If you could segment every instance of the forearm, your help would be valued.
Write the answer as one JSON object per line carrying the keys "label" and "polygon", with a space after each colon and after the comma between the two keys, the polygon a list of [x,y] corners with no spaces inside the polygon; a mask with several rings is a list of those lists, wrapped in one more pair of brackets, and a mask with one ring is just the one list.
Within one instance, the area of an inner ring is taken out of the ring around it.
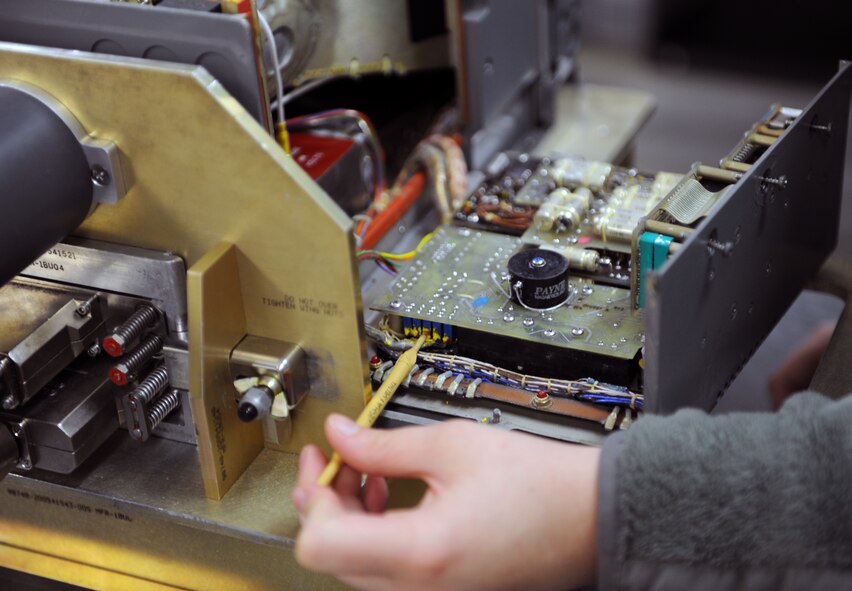
{"label": "forearm", "polygon": [[852,396],[836,403],[811,394],[796,396],[777,414],[740,414],[712,417],[697,411],[682,411],[670,417],[645,416],[626,433],[608,441],[604,449],[600,474],[599,521],[599,588],[641,588],[673,579],[686,583],[698,574],[706,582],[725,573],[713,583],[719,588],[766,584],[769,589],[781,579],[771,578],[780,574],[788,584],[792,577],[818,568],[823,574],[852,568]]}

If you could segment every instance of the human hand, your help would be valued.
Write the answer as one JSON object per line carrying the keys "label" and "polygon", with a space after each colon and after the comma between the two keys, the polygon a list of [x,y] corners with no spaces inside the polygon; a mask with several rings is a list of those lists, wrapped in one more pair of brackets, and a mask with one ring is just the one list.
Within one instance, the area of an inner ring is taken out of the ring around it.
{"label": "human hand", "polygon": [[[326,422],[327,438],[346,463],[331,488],[314,484],[328,461],[319,449],[310,445],[301,452],[299,481],[292,499],[302,518],[302,527],[296,543],[296,560],[311,570],[332,574],[360,589],[562,589],[592,583],[595,577],[598,449],[565,444],[466,422],[452,421],[434,426],[383,430],[363,429],[341,415],[331,415]],[[412,509],[383,511],[387,500],[387,486],[377,476],[421,478],[429,488],[420,504]],[[360,473],[370,474],[363,491],[360,486]]]}
{"label": "human hand", "polygon": [[778,410],[792,394],[807,389],[815,373],[820,361],[828,346],[835,328],[835,324],[825,324],[813,333],[805,343],[783,362],[770,379],[770,394],[774,408]]}

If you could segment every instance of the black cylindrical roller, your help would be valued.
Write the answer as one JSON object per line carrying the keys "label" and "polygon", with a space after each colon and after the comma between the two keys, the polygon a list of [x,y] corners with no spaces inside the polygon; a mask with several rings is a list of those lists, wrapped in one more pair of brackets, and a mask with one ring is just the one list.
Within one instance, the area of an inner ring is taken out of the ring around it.
{"label": "black cylindrical roller", "polygon": [[514,300],[527,307],[537,309],[548,309],[559,305],[565,301],[568,295],[568,276],[569,266],[565,257],[556,252],[544,249],[531,249],[518,252],[509,259],[508,270],[510,277],[510,290]]}
{"label": "black cylindrical roller", "polygon": [[0,85],[0,254],[0,286],[5,283],[79,226],[86,217],[92,205],[93,189],[89,166],[78,139],[59,115],[42,101],[19,89]]}

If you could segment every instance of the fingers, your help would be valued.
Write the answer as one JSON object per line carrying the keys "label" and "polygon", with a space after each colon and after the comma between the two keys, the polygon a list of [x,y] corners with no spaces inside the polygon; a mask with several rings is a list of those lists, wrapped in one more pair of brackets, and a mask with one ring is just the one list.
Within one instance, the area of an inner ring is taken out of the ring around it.
{"label": "fingers", "polygon": [[817,330],[805,344],[789,357],[785,361],[770,381],[770,392],[773,403],[776,408],[780,407],[790,395],[807,388],[831,339],[834,329],[834,325],[826,325]]}
{"label": "fingers", "polygon": [[395,477],[424,478],[437,476],[443,466],[448,465],[445,453],[451,453],[443,426],[417,427],[410,427],[388,430],[364,429],[343,415],[333,414],[326,421],[326,433],[330,442],[346,463],[359,471],[369,474]]}
{"label": "fingers", "polygon": [[299,470],[297,482],[297,488],[302,488],[315,483],[324,469],[328,461],[325,455],[317,446],[312,445],[308,445],[300,452],[299,463]]}
{"label": "fingers", "polygon": [[365,510],[369,513],[380,513],[384,511],[387,505],[389,494],[388,484],[384,477],[374,476],[368,476],[362,494],[363,503]]}
{"label": "fingers", "polygon": [[346,509],[332,490],[325,487],[315,487],[305,510],[303,525],[297,541],[295,550],[297,559],[302,565],[312,570],[342,576],[361,576],[380,577],[392,575],[400,570],[409,560],[412,550],[411,540],[419,538],[416,533],[418,525],[409,511],[372,515]]}
{"label": "fingers", "polygon": [[333,483],[333,487],[339,494],[350,497],[357,497],[361,494],[362,474],[350,467],[344,464],[340,470]]}

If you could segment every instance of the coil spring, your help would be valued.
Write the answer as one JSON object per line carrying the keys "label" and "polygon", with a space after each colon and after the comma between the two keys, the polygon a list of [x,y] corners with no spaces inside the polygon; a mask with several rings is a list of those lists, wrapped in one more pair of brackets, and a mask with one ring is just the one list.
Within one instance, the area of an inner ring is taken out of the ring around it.
{"label": "coil spring", "polygon": [[153,431],[172,411],[176,409],[179,403],[179,392],[173,389],[160,397],[150,406],[146,413],[146,418],[148,425],[149,431]]}
{"label": "coil spring", "polygon": [[756,145],[749,143],[744,143],[737,152],[732,159],[735,162],[744,162],[754,153],[756,149]]}
{"label": "coil spring", "polygon": [[162,339],[158,335],[154,334],[149,336],[141,342],[139,346],[126,357],[123,362],[130,372],[134,372],[162,349],[163,345]]}
{"label": "coil spring", "polygon": [[154,324],[158,317],[157,311],[152,307],[148,305],[143,305],[114,330],[112,334],[104,340],[104,346],[109,355],[116,356],[121,355],[124,351],[124,347],[140,336],[146,329]]}
{"label": "coil spring", "polygon": [[163,366],[159,366],[148,375],[133,391],[130,395],[130,398],[139,405],[145,405],[163,391],[167,387],[169,380],[167,369]]}

